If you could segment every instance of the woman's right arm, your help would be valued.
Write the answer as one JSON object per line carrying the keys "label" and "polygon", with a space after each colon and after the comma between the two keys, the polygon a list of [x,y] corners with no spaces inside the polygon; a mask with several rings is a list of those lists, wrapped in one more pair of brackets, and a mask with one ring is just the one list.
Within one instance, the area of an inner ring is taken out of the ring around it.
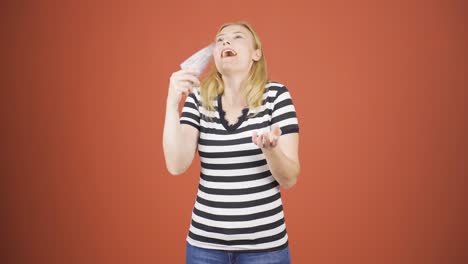
{"label": "woman's right arm", "polygon": [[166,107],[166,112],[163,135],[163,147],[166,165],[169,172],[173,175],[178,175],[186,171],[192,162],[195,155],[199,135],[199,131],[195,127],[184,124],[180,124],[179,113],[179,104],[183,94],[187,95],[192,92],[193,88],[199,86],[200,82],[196,76],[196,72],[188,70],[182,70],[172,74],[170,81]]}

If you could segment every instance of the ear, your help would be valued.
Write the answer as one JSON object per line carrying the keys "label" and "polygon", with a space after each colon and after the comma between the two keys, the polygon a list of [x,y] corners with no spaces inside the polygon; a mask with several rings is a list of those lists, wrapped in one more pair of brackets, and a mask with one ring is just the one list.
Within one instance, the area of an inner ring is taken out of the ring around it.
{"label": "ear", "polygon": [[260,49],[258,49],[254,51],[252,58],[255,61],[259,61],[261,59],[262,55],[262,53]]}

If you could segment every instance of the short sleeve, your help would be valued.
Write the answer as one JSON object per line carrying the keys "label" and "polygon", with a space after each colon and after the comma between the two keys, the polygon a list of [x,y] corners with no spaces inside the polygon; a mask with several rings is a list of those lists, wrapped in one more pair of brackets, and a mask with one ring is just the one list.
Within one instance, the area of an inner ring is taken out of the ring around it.
{"label": "short sleeve", "polygon": [[290,94],[286,86],[278,85],[274,87],[269,87],[277,90],[277,92],[273,102],[273,107],[271,123],[272,126],[275,125],[279,126],[282,132],[282,135],[293,133],[299,133],[299,129],[297,117],[295,108]]}
{"label": "short sleeve", "polygon": [[192,126],[198,130],[200,130],[200,123],[199,100],[197,99],[198,91],[194,89],[194,92],[190,94],[186,98],[182,111],[180,119],[180,124],[184,124]]}

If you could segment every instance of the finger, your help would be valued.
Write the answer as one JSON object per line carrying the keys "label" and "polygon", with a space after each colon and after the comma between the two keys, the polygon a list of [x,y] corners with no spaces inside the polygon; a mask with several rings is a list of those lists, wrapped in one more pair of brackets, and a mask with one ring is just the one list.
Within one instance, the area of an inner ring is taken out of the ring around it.
{"label": "finger", "polygon": [[257,146],[260,146],[258,147],[262,148],[262,134],[260,133],[261,134],[257,134],[256,138],[256,142]]}
{"label": "finger", "polygon": [[180,70],[180,71],[173,72],[171,76],[170,75],[170,79],[175,81],[179,79],[180,79],[181,76],[186,74],[190,74],[188,73],[184,70]]}
{"label": "finger", "polygon": [[182,75],[187,74],[194,75],[194,76],[198,75],[199,72],[200,71],[195,69],[189,68],[185,69],[182,69],[174,73],[174,75]]}
{"label": "finger", "polygon": [[266,148],[270,148],[271,147],[271,143],[270,136],[271,135],[267,134],[265,136],[265,146]]}
{"label": "finger", "polygon": [[171,78],[172,81],[175,82],[186,81],[190,82],[195,85],[199,86],[200,84],[200,83],[199,79],[195,75],[187,73],[177,73],[179,74],[174,74]]}
{"label": "finger", "polygon": [[187,81],[191,82],[194,86],[200,86],[200,81],[196,76],[189,74],[185,74],[178,77],[179,80]]}
{"label": "finger", "polygon": [[192,89],[192,86],[190,85],[182,85],[178,87],[177,90],[178,92],[182,93],[191,89]]}
{"label": "finger", "polygon": [[273,140],[274,135],[271,131],[268,135],[268,140],[270,144],[271,144],[271,143]]}
{"label": "finger", "polygon": [[272,144],[273,138],[271,137],[273,137],[272,133],[268,133],[268,135],[266,137],[266,147],[270,148],[271,146],[272,148]]}
{"label": "finger", "polygon": [[186,88],[193,86],[192,82],[191,82],[187,80],[179,80],[178,82],[178,86],[183,87],[188,87]]}
{"label": "finger", "polygon": [[255,130],[252,134],[252,141],[255,145],[259,145],[257,143],[257,136],[258,136],[256,131]]}
{"label": "finger", "polygon": [[277,136],[273,136],[273,138],[271,144],[272,147],[276,147],[278,142],[278,138],[279,139]]}
{"label": "finger", "polygon": [[190,94],[190,88],[186,87],[182,87],[178,89],[178,92],[187,96]]}
{"label": "finger", "polygon": [[267,139],[268,141],[267,136],[268,135],[264,134],[261,136],[262,148],[265,148],[267,143]]}
{"label": "finger", "polygon": [[183,70],[182,71],[186,73],[194,75],[198,75],[200,72],[200,70],[196,68],[192,68],[194,67],[190,68],[187,68]]}
{"label": "finger", "polygon": [[277,125],[274,125],[272,131],[272,132],[274,135],[279,137],[282,133],[282,132],[281,128]]}

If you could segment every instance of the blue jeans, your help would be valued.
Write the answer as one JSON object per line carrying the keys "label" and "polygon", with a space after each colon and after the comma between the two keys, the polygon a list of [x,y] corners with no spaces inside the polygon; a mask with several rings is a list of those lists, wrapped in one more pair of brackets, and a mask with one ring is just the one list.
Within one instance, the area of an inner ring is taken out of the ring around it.
{"label": "blue jeans", "polygon": [[255,253],[229,251],[206,249],[197,247],[190,245],[187,241],[186,250],[186,264],[290,264],[290,256],[289,247],[280,250],[267,252]]}

